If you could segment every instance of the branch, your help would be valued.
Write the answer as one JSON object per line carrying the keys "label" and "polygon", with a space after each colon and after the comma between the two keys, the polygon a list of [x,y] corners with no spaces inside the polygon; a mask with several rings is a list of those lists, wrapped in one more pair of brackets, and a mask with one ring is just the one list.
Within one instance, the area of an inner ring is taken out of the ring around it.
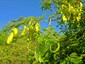
{"label": "branch", "polygon": [[51,19],[50,19],[48,27],[49,26],[51,25]]}

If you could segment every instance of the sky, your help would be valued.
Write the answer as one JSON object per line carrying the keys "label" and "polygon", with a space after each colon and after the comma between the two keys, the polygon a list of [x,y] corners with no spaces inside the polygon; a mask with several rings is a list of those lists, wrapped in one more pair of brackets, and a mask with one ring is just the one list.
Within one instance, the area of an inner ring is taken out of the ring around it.
{"label": "sky", "polygon": [[[17,19],[22,16],[26,17],[30,16],[34,16],[37,17],[43,15],[45,12],[46,14],[46,11],[42,11],[40,8],[40,0],[0,0],[0,29],[4,26],[11,20]],[[48,23],[42,23],[41,25],[42,27],[46,27]],[[54,25],[56,24],[54,23],[53,23]],[[49,11],[48,13],[50,13]]]}

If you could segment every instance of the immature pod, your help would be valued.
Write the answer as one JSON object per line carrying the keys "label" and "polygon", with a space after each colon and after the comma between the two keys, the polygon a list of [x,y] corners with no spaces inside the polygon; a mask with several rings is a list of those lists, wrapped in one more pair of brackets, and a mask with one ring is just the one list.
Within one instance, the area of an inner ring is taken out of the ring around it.
{"label": "immature pod", "polygon": [[29,28],[25,28],[28,30],[29,32]]}
{"label": "immature pod", "polygon": [[11,32],[7,40],[7,44],[13,43],[12,42],[13,38],[14,34],[15,33]]}
{"label": "immature pod", "polygon": [[29,33],[30,41],[33,37],[34,29],[33,30],[34,27],[33,26],[29,26]]}
{"label": "immature pod", "polygon": [[30,25],[32,24],[31,21],[27,24]]}
{"label": "immature pod", "polygon": [[26,33],[27,28],[28,27],[24,26],[24,30],[22,31],[21,36],[24,36]]}
{"label": "immature pod", "polygon": [[35,26],[36,32],[39,32],[40,31],[40,27],[39,23],[36,23]]}
{"label": "immature pod", "polygon": [[18,29],[17,28],[13,28],[12,30],[14,34],[14,37],[17,37],[18,35]]}
{"label": "immature pod", "polygon": [[29,41],[29,38],[27,38],[27,41]]}
{"label": "immature pod", "polygon": [[56,50],[53,51],[51,48],[51,44],[50,47],[50,51],[53,53],[57,53],[55,52],[59,51],[60,47],[60,43],[57,43],[58,47],[57,46]]}
{"label": "immature pod", "polygon": [[33,26],[29,26],[29,29],[30,31],[33,30]]}

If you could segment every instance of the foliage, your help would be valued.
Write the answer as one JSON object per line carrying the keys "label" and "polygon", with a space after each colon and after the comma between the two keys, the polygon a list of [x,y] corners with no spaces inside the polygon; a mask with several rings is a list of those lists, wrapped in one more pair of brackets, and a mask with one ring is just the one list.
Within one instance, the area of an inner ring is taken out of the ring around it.
{"label": "foliage", "polygon": [[62,63],[61,61],[61,64],[73,64],[71,63],[76,64],[82,64],[82,57],[80,55],[80,57],[76,55],[78,54],[75,53],[71,53],[70,56],[69,56],[66,58],[65,59]]}
{"label": "foliage", "polygon": [[[21,38],[17,40],[16,43],[11,43],[13,44],[8,45],[1,43],[4,45],[0,45],[0,64],[17,64],[26,63],[27,64],[28,62],[28,55],[27,42],[25,39]],[[22,41],[21,42],[21,40],[22,40]],[[24,42],[24,43],[23,44],[23,42]]]}
{"label": "foliage", "polygon": [[[44,10],[49,10],[53,13],[49,15],[48,20],[49,24],[47,28],[41,28],[40,23],[43,19],[46,16],[42,16],[36,17],[32,16],[24,18],[25,17],[20,17],[19,19],[10,21],[0,32],[0,51],[1,49],[0,58],[0,62],[3,64],[7,64],[11,63],[12,64],[16,62],[18,64],[22,64],[20,63],[27,64],[84,64],[85,62],[85,21],[84,23],[85,17],[85,10],[84,1],[76,0],[41,0],[41,9]],[[52,21],[56,21],[58,25],[57,27],[59,28],[60,26],[60,30],[59,32],[53,29],[55,28],[51,25]],[[6,43],[6,39],[8,41],[9,43]],[[10,36],[12,32],[12,37],[10,37]],[[52,10],[55,9],[54,11]],[[11,40],[9,39],[12,38]]]}

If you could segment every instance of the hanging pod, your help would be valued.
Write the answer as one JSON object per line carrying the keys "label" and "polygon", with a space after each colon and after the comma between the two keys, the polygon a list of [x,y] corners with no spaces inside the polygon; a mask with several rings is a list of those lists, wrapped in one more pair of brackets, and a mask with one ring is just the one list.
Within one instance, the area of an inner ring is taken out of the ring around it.
{"label": "hanging pod", "polygon": [[81,14],[79,13],[77,17],[76,18],[78,22],[81,18]]}
{"label": "hanging pod", "polygon": [[24,26],[24,30],[22,31],[21,36],[24,36],[26,33],[27,28],[28,27]]}
{"label": "hanging pod", "polygon": [[76,11],[74,7],[69,3],[68,4],[69,8],[68,9],[69,12],[75,13]]}
{"label": "hanging pod", "polygon": [[15,33],[11,32],[7,40],[7,44],[13,43],[12,42],[13,38],[14,34]]}
{"label": "hanging pod", "polygon": [[39,32],[40,31],[40,27],[39,23],[36,23],[35,26],[36,32]]}
{"label": "hanging pod", "polygon": [[51,48],[52,46],[50,44],[50,51],[53,53],[57,53],[55,52],[59,51],[60,47],[60,43],[57,43],[58,46],[57,46],[56,50],[53,51]]}
{"label": "hanging pod", "polygon": [[30,25],[32,24],[31,21],[27,24]]}
{"label": "hanging pod", "polygon": [[67,19],[65,15],[63,13],[62,18],[62,19],[64,22],[65,24],[67,21]]}
{"label": "hanging pod", "polygon": [[80,3],[80,11],[82,11],[82,10],[83,5],[81,1]]}
{"label": "hanging pod", "polygon": [[33,39],[34,29],[34,27],[33,26],[29,26],[29,35],[30,39],[29,40]]}
{"label": "hanging pod", "polygon": [[16,28],[12,28],[12,32],[14,33],[14,37],[17,37],[18,35],[18,29]]}

